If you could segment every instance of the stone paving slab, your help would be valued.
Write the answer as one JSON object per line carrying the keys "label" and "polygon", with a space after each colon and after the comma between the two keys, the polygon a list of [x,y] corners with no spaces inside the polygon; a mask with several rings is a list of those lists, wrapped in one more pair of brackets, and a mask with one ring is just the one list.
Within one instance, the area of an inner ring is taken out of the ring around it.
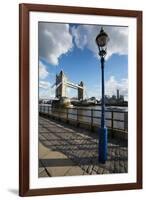
{"label": "stone paving slab", "polygon": [[68,125],[64,123],[59,123],[51,119],[47,119],[40,116],[39,123],[39,177],[53,176],[60,176],[83,175],[101,174],[120,173],[128,173],[128,153],[127,142],[119,139],[108,139],[108,159],[105,165],[98,162],[98,134],[96,134],[86,130]]}
{"label": "stone paving slab", "polygon": [[39,177],[54,176],[61,176],[76,175],[76,173],[79,175],[83,175],[84,173],[84,172],[80,167],[76,166],[76,165],[72,160],[68,159],[68,157],[61,153],[56,151],[51,151],[53,150],[49,149],[43,145],[41,144],[43,143],[39,142]]}

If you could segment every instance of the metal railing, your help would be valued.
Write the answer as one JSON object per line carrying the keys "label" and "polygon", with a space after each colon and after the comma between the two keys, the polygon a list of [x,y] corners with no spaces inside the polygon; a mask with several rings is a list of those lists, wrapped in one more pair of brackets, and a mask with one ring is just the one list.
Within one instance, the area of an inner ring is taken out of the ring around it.
{"label": "metal railing", "polygon": [[[49,105],[45,104],[39,104],[39,113],[42,114],[64,120],[67,122],[74,121],[77,125],[80,124],[88,125],[92,128],[91,129],[95,126],[99,126],[100,128],[101,120],[101,110],[99,109],[78,108],[75,107],[71,108],[54,108]],[[127,111],[111,110],[105,110],[105,122],[106,126],[112,130],[117,130],[121,131],[128,132],[128,113]]]}

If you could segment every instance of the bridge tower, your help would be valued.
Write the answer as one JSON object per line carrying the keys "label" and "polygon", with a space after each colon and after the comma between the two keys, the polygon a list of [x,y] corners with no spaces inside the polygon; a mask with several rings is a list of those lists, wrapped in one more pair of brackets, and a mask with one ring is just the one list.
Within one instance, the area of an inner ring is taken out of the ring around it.
{"label": "bridge tower", "polygon": [[82,80],[79,85],[78,83],[79,88],[78,86],[78,100],[83,100],[84,98],[84,84]]}
{"label": "bridge tower", "polygon": [[66,97],[66,86],[67,78],[62,70],[61,70],[59,74],[60,75],[56,75],[56,87],[58,84],[58,87],[56,89],[56,97],[58,98],[62,97]]}

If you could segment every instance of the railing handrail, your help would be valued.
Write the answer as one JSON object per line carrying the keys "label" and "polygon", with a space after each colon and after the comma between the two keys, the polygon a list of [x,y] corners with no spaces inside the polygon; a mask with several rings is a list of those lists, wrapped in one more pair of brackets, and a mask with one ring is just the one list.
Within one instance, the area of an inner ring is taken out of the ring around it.
{"label": "railing handrail", "polygon": [[[72,109],[77,110],[84,110],[89,111],[94,110],[92,111],[97,111],[101,112],[101,109],[96,109],[92,108],[88,109],[90,108],[75,107],[68,107],[62,109],[71,109],[74,110]],[[120,110],[109,110],[105,109],[105,112],[109,112],[109,113],[113,112],[118,113],[128,113],[128,111]],[[51,105],[45,104],[38,104],[41,106],[51,107],[51,108],[53,107]],[[54,109],[61,109],[63,108],[53,108]]]}
{"label": "railing handrail", "polygon": [[[40,107],[42,107],[41,112],[42,112],[46,113],[45,108],[46,107],[48,107],[47,112],[49,115],[49,111],[54,111],[54,115],[56,111],[56,114],[57,112],[60,119],[60,114],[66,114],[66,118],[67,120],[69,119],[68,115],[77,116],[77,122],[79,122],[78,119],[80,117],[91,118],[91,122],[90,123],[92,127],[93,125],[93,119],[101,119],[101,116],[94,116],[94,111],[100,111],[101,113],[101,110],[96,109],[92,108],[88,109],[82,108],[53,108],[52,106],[44,104],[39,104]],[[126,125],[127,120],[125,120],[125,113],[127,116],[128,112],[129,111],[121,111],[123,112],[119,111],[111,110],[112,111],[108,111],[108,113],[111,113],[111,117],[106,117],[105,120],[107,121],[111,121],[111,124],[110,128],[108,125],[109,128],[114,129],[114,122],[123,122],[124,124],[124,128],[117,128],[115,129],[123,130],[127,130]],[[124,115],[124,119],[115,119],[114,117],[114,113],[123,113]],[[80,115],[79,110],[86,111],[90,111],[91,115],[85,114],[81,114]],[[76,110],[76,113],[69,112],[69,110]]]}

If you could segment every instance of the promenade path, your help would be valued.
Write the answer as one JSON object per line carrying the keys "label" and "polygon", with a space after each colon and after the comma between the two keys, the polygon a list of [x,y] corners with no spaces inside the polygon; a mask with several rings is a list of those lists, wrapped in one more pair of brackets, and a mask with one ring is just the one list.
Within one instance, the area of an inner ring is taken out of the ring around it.
{"label": "promenade path", "polygon": [[63,176],[82,175],[102,174],[121,173],[128,173],[128,155],[127,142],[120,139],[108,139],[108,151],[107,162],[104,164],[100,164],[98,161],[98,144],[99,142],[97,134],[81,128],[71,126],[62,122],[57,122],[54,120],[41,117],[39,119],[39,173],[38,171],[39,177]]}

